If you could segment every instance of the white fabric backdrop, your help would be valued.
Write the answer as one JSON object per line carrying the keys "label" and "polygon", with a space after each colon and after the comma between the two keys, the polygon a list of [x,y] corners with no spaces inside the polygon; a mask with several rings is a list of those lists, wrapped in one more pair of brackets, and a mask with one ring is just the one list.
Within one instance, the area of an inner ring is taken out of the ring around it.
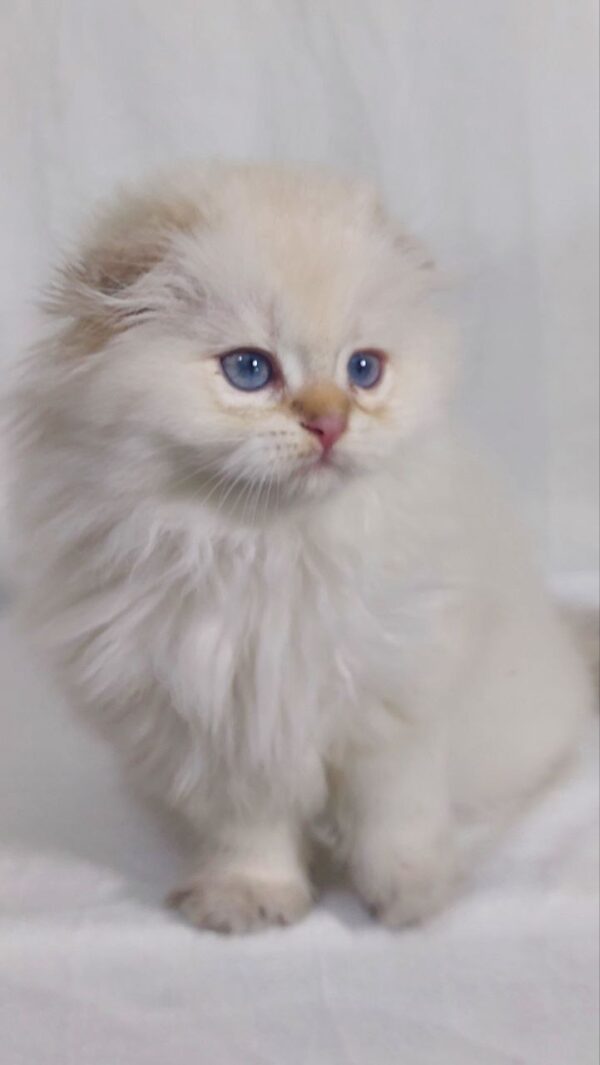
{"label": "white fabric backdrop", "polygon": [[287,0],[4,0],[0,9],[0,369],[6,367],[29,333],[29,299],[56,246],[92,199],[105,194],[114,181],[185,156],[214,156],[315,160],[376,177],[399,215],[431,241],[443,263],[458,271],[471,365],[466,391],[468,413],[511,472],[538,535],[546,564],[554,570],[594,570],[597,565],[597,336],[597,0]]}

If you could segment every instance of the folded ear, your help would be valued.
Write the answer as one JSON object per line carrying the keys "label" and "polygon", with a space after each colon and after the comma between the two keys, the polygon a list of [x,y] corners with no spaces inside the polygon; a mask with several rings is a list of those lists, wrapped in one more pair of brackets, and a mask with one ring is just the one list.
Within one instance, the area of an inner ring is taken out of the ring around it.
{"label": "folded ear", "polygon": [[394,244],[404,256],[411,261],[414,266],[419,270],[429,273],[433,273],[436,269],[436,265],[434,260],[425,244],[418,239],[401,231],[396,229],[394,233]]}
{"label": "folded ear", "polygon": [[414,269],[428,273],[434,273],[436,269],[436,264],[425,243],[403,228],[396,218],[390,215],[382,203],[377,200],[374,211],[376,222],[385,231],[393,246]]}
{"label": "folded ear", "polygon": [[166,256],[176,234],[190,230],[201,220],[200,209],[193,201],[167,190],[142,194],[125,192],[98,213],[77,253],[60,268],[48,292],[43,305],[49,313],[60,317],[102,326],[109,333],[126,327],[128,319],[142,314],[147,307],[141,280]]}

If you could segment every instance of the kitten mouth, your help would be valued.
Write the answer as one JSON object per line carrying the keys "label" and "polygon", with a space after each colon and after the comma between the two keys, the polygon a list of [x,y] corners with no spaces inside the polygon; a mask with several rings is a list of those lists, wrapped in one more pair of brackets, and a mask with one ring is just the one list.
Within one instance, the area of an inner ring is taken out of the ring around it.
{"label": "kitten mouth", "polygon": [[304,461],[301,466],[296,472],[296,475],[300,477],[308,477],[318,475],[321,471],[329,473],[341,474],[345,473],[343,464],[333,451],[323,451],[321,454],[311,456]]}
{"label": "kitten mouth", "polygon": [[309,489],[318,486],[324,487],[328,485],[332,487],[334,482],[346,479],[353,471],[352,464],[345,455],[339,453],[334,449],[320,450],[318,454],[312,453],[303,457],[291,474],[291,481],[296,486],[296,490]]}
{"label": "kitten mouth", "polygon": [[302,472],[308,473],[323,468],[331,469],[337,466],[335,459],[331,451],[322,451],[320,454],[310,457],[304,466]]}

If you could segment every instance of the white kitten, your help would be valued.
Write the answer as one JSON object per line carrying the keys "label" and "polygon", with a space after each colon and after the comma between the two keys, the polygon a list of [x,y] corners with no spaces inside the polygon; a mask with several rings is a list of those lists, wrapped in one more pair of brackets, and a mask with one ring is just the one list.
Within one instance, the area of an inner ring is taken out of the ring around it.
{"label": "white kitten", "polygon": [[211,166],[189,170],[120,198],[100,217],[75,261],[66,266],[50,298],[56,329],[30,358],[18,396],[16,512],[26,580],[26,604],[72,701],[112,740],[147,788],[187,816],[199,834],[198,871],[175,899],[194,923],[221,930],[241,930],[298,919],[310,906],[307,839],[324,810],[333,818],[356,888],[383,921],[395,925],[420,919],[443,904],[456,877],[456,830],[463,817],[519,799],[544,782],[570,750],[591,699],[587,678],[535,577],[520,539],[487,475],[453,438],[443,417],[454,372],[452,333],[432,305],[433,271],[414,244],[396,231],[369,189],[320,175],[257,167]]}

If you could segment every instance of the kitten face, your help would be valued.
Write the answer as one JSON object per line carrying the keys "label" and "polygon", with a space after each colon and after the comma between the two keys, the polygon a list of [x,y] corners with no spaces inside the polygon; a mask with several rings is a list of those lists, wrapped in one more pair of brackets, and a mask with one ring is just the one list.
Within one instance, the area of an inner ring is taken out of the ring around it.
{"label": "kitten face", "polygon": [[387,222],[371,193],[361,187],[292,172],[225,167],[203,173],[195,182],[169,183],[143,207],[138,200],[109,219],[88,256],[86,299],[96,299],[96,317],[113,315],[115,327],[94,357],[93,417],[128,429],[159,441],[172,466],[172,486],[216,502],[240,503],[256,511],[329,494],[349,478],[377,471],[439,408],[452,363],[447,332],[429,307],[430,272]]}

